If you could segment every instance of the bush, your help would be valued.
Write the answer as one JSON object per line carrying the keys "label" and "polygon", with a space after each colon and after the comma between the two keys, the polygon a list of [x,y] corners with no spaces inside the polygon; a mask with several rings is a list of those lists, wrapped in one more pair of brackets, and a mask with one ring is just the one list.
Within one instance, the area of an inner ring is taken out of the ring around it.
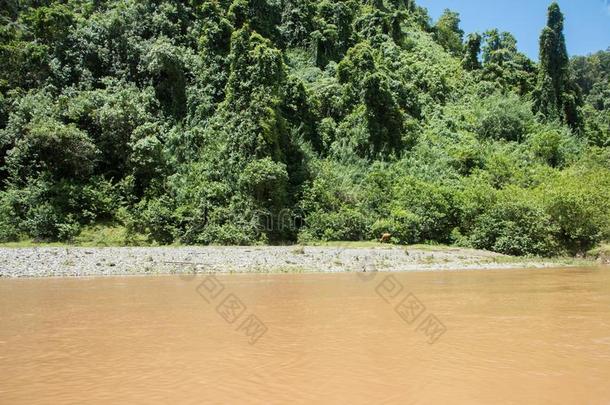
{"label": "bush", "polygon": [[379,238],[382,234],[387,232],[391,234],[393,242],[401,244],[413,244],[421,241],[422,219],[418,216],[407,210],[393,210],[390,215],[390,219],[382,219],[377,221],[372,225],[371,230],[372,234],[375,238]]}
{"label": "bush", "polygon": [[451,164],[461,175],[468,176],[476,169],[481,169],[484,165],[484,155],[482,145],[478,142],[474,136],[463,136],[455,143],[449,146],[449,152],[452,159]]}
{"label": "bush", "polygon": [[306,228],[300,236],[301,241],[305,235],[315,239],[329,241],[357,241],[364,240],[368,233],[367,218],[360,212],[352,208],[346,207],[342,207],[338,212],[332,212],[318,211],[311,213],[305,218]]}
{"label": "bush", "polygon": [[84,184],[66,180],[56,181],[47,176],[33,178],[22,188],[9,187],[0,198],[0,226],[3,230],[3,239],[14,240],[20,234],[44,241],[71,240],[80,230],[82,225],[91,224],[97,221],[112,221],[120,202],[114,187],[111,183],[99,178],[91,178],[91,184]]}
{"label": "bush", "polygon": [[[451,230],[456,224],[456,218],[454,210],[453,194],[447,187],[422,181],[411,177],[403,177],[398,179],[393,191],[393,200],[391,206],[392,219],[403,229],[405,241],[411,243],[429,241],[448,242]],[[414,235],[410,235],[413,229],[417,230]]]}
{"label": "bush", "polygon": [[506,143],[498,145],[493,145],[488,150],[483,169],[474,171],[477,175],[483,177],[493,188],[502,189],[511,185],[516,185],[524,187],[530,185],[532,179],[532,170],[534,169],[533,158],[530,152],[521,145],[513,143]]}
{"label": "bush", "polygon": [[0,243],[17,241],[20,235],[19,226],[20,224],[19,217],[14,206],[14,199],[10,192],[0,192]]}
{"label": "bush", "polygon": [[512,187],[503,191],[500,195],[497,203],[487,211],[477,218],[469,239],[473,247],[490,250],[511,255],[533,255],[550,256],[558,252],[558,247],[554,237],[558,230],[551,218],[537,202],[533,199],[531,195],[521,190]]}
{"label": "bush", "polygon": [[47,120],[32,123],[26,127],[26,136],[17,140],[13,148],[7,152],[6,162],[8,170],[14,179],[25,181],[28,177],[36,176],[40,173],[49,173],[58,179],[64,178],[83,179],[93,172],[95,160],[98,150],[88,136],[73,125],[67,125],[51,120]]}
{"label": "bush", "polygon": [[468,235],[474,229],[477,219],[497,204],[497,196],[498,192],[489,184],[483,179],[476,177],[471,177],[463,182],[461,190],[456,195],[455,200],[459,218],[459,230],[456,236],[462,235]]}
{"label": "bush", "polygon": [[564,167],[573,161],[580,151],[580,146],[578,142],[568,129],[562,128],[543,127],[530,135],[528,139],[528,143],[533,153],[546,164],[552,167]]}
{"label": "bush", "polygon": [[[257,233],[253,227],[247,226],[247,224],[226,223],[224,224],[213,224],[205,228],[200,235],[200,241],[205,244],[228,245],[238,245],[245,246],[254,244],[260,240],[259,237],[263,235]],[[264,236],[262,241],[265,241]]]}
{"label": "bush", "polygon": [[604,110],[599,111],[588,105],[583,108],[583,112],[585,116],[585,136],[589,143],[601,147],[610,147],[610,85],[608,92],[609,96],[606,98],[608,105]]}
{"label": "bush", "polygon": [[70,241],[80,232],[80,226],[72,214],[65,215],[50,203],[45,203],[31,208],[27,214],[23,225],[29,235],[36,240],[43,241],[52,241],[56,240],[65,241]]}
{"label": "bush", "polygon": [[241,187],[251,194],[257,201],[264,205],[279,206],[285,201],[285,191],[288,180],[288,175],[285,164],[274,161],[269,158],[267,158],[250,161],[242,173],[239,180]]}
{"label": "bush", "polygon": [[523,140],[534,120],[530,105],[521,101],[517,96],[511,96],[497,95],[486,98],[482,104],[482,108],[479,113],[479,121],[476,131],[479,136],[484,139],[502,140],[520,142]]}
{"label": "bush", "polygon": [[549,179],[545,184],[540,186],[539,190],[545,209],[558,229],[558,240],[569,252],[583,254],[605,239],[610,238],[610,170],[601,168],[593,169],[580,169],[576,167]]}
{"label": "bush", "polygon": [[173,243],[176,238],[177,232],[175,223],[173,202],[169,198],[164,196],[158,199],[146,200],[141,201],[136,207],[128,221],[127,227],[129,234],[139,233],[146,234],[150,241],[154,241],[164,245]]}

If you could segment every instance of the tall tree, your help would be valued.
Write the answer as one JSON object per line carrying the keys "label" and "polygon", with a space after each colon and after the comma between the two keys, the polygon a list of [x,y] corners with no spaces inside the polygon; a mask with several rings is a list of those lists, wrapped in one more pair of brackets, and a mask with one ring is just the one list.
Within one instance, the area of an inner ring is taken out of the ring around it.
{"label": "tall tree", "polygon": [[477,33],[471,33],[468,37],[466,42],[464,56],[462,63],[463,67],[468,70],[476,70],[481,68],[481,64],[479,60],[479,55],[481,51],[481,47],[482,39],[481,35]]}
{"label": "tall tree", "polygon": [[459,14],[448,9],[446,9],[437,22],[435,28],[435,38],[446,50],[457,56],[461,54],[463,49],[463,39],[464,31],[459,27],[460,21]]}
{"label": "tall tree", "polygon": [[536,109],[550,119],[559,119],[576,128],[579,124],[577,109],[580,98],[573,83],[571,83],[569,75],[569,60],[563,31],[564,25],[564,17],[557,2],[553,2],[549,7],[547,26],[543,29],[540,39],[540,67],[536,97]]}
{"label": "tall tree", "polygon": [[495,28],[484,33],[482,39],[484,43],[482,47],[483,71],[483,76],[484,80],[493,82],[501,87],[502,89],[515,91],[521,95],[526,95],[531,93],[536,85],[536,79],[535,66],[529,58],[518,51],[516,38],[510,32],[501,32]]}
{"label": "tall tree", "polygon": [[284,43],[288,46],[304,46],[308,44],[310,35],[314,30],[314,20],[316,9],[314,2],[310,0],[286,0],[283,6],[281,23],[279,30],[283,38]]}

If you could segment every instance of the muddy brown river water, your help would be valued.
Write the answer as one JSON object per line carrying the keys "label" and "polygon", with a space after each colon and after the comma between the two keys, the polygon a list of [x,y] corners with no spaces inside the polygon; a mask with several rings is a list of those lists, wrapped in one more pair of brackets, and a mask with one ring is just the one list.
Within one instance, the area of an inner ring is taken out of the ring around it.
{"label": "muddy brown river water", "polygon": [[258,403],[367,403],[519,403],[610,404],[610,268],[564,269],[448,272],[417,272],[394,274],[303,274],[107,278],[75,279],[0,279],[0,404],[133,403],[215,404]]}

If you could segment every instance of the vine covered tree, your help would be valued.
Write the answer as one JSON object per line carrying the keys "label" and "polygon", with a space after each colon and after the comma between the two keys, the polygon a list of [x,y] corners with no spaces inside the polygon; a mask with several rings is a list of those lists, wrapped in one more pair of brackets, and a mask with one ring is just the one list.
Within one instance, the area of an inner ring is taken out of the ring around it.
{"label": "vine covered tree", "polygon": [[469,34],[466,42],[465,47],[464,57],[462,63],[463,67],[467,70],[476,70],[481,68],[481,64],[479,60],[479,55],[481,52],[481,48],[482,38],[480,34],[476,33]]}
{"label": "vine covered tree", "polygon": [[536,98],[536,104],[537,110],[550,120],[557,119],[568,124],[574,128],[579,126],[579,121],[577,109],[579,102],[579,98],[576,89],[569,76],[569,60],[563,31],[564,27],[564,17],[557,2],[553,2],[549,7],[547,26],[543,29],[540,39],[540,66]]}
{"label": "vine covered tree", "polygon": [[459,14],[448,9],[446,9],[437,22],[435,26],[435,37],[440,44],[448,51],[454,55],[457,56],[461,54],[463,49],[463,39],[464,31],[459,27],[460,21]]}

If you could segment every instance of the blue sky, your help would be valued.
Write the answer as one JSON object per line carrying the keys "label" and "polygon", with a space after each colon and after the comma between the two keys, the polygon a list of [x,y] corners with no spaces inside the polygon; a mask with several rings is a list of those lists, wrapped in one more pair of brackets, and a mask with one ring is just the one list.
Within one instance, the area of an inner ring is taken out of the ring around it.
{"label": "blue sky", "polygon": [[[460,12],[462,29],[467,33],[476,31],[481,32],[491,28],[495,28],[513,33],[518,41],[519,49],[533,59],[538,60],[538,40],[540,32],[546,23],[546,10],[552,0],[415,0],[418,5],[428,8],[431,17],[435,20],[440,16],[445,8]],[[566,18],[565,36],[570,55],[583,55],[610,47],[610,0],[559,0],[558,2]]]}

